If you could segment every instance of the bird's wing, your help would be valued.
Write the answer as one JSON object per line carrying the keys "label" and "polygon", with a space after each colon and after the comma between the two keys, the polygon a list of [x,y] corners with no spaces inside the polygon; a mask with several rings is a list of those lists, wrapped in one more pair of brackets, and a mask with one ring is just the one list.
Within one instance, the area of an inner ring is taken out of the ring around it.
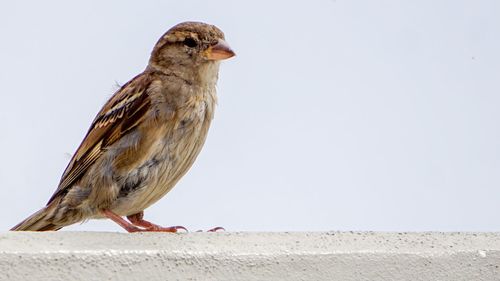
{"label": "bird's wing", "polygon": [[103,153],[108,147],[142,122],[151,105],[150,97],[148,95],[147,90],[153,80],[148,75],[140,74],[119,89],[108,102],[103,107],[94,120],[85,137],[69,163],[62,176],[61,180],[57,189],[50,199],[47,204],[49,204],[59,195],[64,193],[77,181],[82,177],[91,166]]}

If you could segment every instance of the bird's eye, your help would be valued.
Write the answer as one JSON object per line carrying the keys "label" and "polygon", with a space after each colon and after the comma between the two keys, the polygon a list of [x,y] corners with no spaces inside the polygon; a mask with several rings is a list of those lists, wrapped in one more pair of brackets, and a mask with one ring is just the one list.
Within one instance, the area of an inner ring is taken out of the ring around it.
{"label": "bird's eye", "polygon": [[188,47],[193,48],[197,46],[198,45],[195,39],[189,37],[187,38],[183,41],[183,44]]}

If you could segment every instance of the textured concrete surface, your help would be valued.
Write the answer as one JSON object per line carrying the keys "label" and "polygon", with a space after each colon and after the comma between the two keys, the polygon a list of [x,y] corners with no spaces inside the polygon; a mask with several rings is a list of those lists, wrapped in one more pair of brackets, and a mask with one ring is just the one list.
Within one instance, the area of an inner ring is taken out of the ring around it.
{"label": "textured concrete surface", "polygon": [[8,232],[0,235],[0,280],[299,280],[461,280],[500,280],[500,233],[391,233],[351,232],[308,233],[190,233],[186,234],[150,233],[127,234],[121,233],[69,232],[35,233]]}

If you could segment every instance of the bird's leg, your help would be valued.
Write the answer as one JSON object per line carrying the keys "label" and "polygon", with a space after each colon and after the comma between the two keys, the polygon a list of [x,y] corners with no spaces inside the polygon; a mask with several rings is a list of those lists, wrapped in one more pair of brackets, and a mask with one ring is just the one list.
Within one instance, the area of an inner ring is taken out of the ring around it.
{"label": "bird's leg", "polygon": [[102,213],[108,218],[112,220],[118,224],[122,227],[128,232],[176,232],[180,229],[187,231],[187,229],[181,226],[163,227],[142,219],[143,215],[143,212],[138,213],[127,217],[130,221],[130,222],[127,221],[120,216],[116,214],[109,210],[102,210]]}
{"label": "bird's leg", "polygon": [[163,227],[152,223],[143,219],[144,213],[142,210],[141,212],[131,215],[127,216],[127,219],[134,225],[139,226],[144,228],[143,232],[144,231],[159,232],[174,232],[174,233],[181,229],[187,232],[187,230],[185,227],[181,226]]}
{"label": "bird's leg", "polygon": [[109,210],[102,210],[103,215],[112,220],[118,224],[122,227],[128,232],[140,232],[145,230],[140,228],[139,228],[128,222],[120,216],[116,214]]}

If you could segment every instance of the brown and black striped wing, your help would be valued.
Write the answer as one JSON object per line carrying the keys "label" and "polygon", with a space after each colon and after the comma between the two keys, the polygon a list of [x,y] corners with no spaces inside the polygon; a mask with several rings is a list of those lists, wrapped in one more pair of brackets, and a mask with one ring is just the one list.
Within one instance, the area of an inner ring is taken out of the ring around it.
{"label": "brown and black striped wing", "polygon": [[50,199],[47,204],[49,204],[58,196],[67,192],[70,187],[81,178],[103,153],[107,148],[142,122],[151,105],[150,99],[147,93],[147,89],[151,83],[151,79],[147,75],[141,74],[126,84],[108,101],[97,115],[85,137],[65,170],[57,189]]}

